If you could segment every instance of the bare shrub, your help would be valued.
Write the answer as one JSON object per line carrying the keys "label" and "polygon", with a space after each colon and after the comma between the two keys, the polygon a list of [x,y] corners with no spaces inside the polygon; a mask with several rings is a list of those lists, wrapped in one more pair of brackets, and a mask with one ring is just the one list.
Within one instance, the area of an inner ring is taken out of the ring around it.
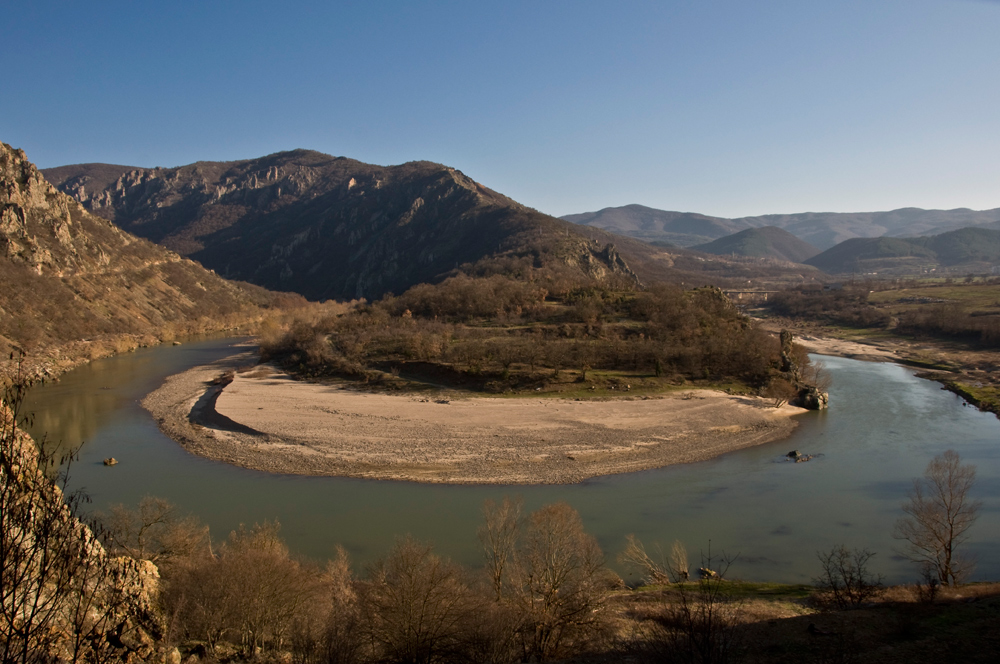
{"label": "bare shrub", "polygon": [[647,584],[665,584],[670,582],[671,578],[666,565],[662,559],[662,554],[657,546],[658,561],[647,553],[643,544],[632,533],[626,537],[626,546],[618,558],[619,562],[627,567],[638,569],[643,574],[642,581]]}
{"label": "bare shrub", "polygon": [[167,566],[179,559],[192,557],[209,546],[208,528],[192,517],[179,517],[174,506],[164,499],[146,495],[135,509],[130,509],[121,504],[111,506],[108,513],[97,515],[103,527],[106,542],[111,550],[138,560],[148,560],[162,567]]}
{"label": "bare shrub", "polygon": [[671,547],[669,555],[664,555],[658,544],[655,550],[655,558],[647,553],[643,544],[635,536],[630,534],[626,538],[626,547],[619,556],[619,562],[624,565],[636,568],[643,572],[643,582],[650,584],[680,583],[689,579],[689,566],[686,548],[679,540],[675,540]]}
{"label": "bare shrub", "polygon": [[[623,655],[641,662],[688,662],[702,664],[722,664],[738,660],[743,652],[743,627],[741,621],[742,601],[734,598],[726,592],[724,577],[734,559],[722,556],[719,572],[712,575],[704,575],[694,584],[681,584],[659,612],[652,615],[643,630],[619,642],[618,651]],[[702,559],[702,569],[710,570],[715,566],[712,557]]]}
{"label": "bare shrub", "polygon": [[762,396],[771,400],[771,405],[775,408],[780,408],[786,404],[797,395],[798,391],[794,385],[788,380],[784,378],[777,377],[772,379],[768,385],[762,392]]}
{"label": "bare shrub", "polygon": [[828,593],[833,603],[840,608],[857,608],[868,602],[875,600],[884,593],[885,589],[881,575],[872,575],[868,568],[871,560],[875,554],[867,549],[857,549],[849,550],[843,545],[833,547],[829,552],[821,552],[817,554],[822,566],[822,575],[813,582],[817,587]]}

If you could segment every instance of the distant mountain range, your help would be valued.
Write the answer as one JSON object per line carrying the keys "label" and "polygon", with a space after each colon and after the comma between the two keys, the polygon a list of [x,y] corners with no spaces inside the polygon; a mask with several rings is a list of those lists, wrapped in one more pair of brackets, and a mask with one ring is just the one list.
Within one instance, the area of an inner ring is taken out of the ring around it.
{"label": "distant mountain range", "polygon": [[1000,229],[993,227],[969,227],[932,236],[909,238],[882,237],[876,238],[852,238],[804,261],[830,274],[882,272],[900,272],[911,273],[915,271],[960,266],[971,271],[983,271],[1000,264]]}
{"label": "distant mountain range", "polygon": [[149,169],[103,164],[84,164],[47,169],[44,173],[62,191],[76,198],[89,210],[132,232],[186,255],[226,277],[248,281],[275,290],[298,292],[312,299],[376,298],[390,292],[399,294],[416,283],[437,281],[458,269],[474,274],[506,273],[521,278],[542,272],[553,286],[612,276],[627,280],[684,282],[700,285],[757,276],[761,269],[721,258],[710,261],[683,250],[669,251],[597,228],[577,225],[540,213],[479,184],[453,168],[425,161],[385,167],[306,150],[296,150],[243,161],[198,163],[171,169]]}
{"label": "distant mountain range", "polygon": [[128,335],[163,337],[232,326],[257,313],[259,305],[270,304],[276,295],[254,286],[226,281],[174,252],[127,233],[105,219],[89,214],[77,201],[53,188],[22,151],[0,142],[0,346],[4,356],[14,347],[28,350],[74,342],[90,342]]}
{"label": "distant mountain range", "polygon": [[917,208],[903,208],[887,212],[778,214],[728,219],[692,213],[665,211],[638,205],[628,205],[579,214],[567,215],[561,218],[571,222],[604,229],[614,233],[638,238],[646,241],[668,243],[683,247],[700,245],[743,230],[771,226],[783,229],[822,250],[852,238],[889,236],[910,237],[935,235],[965,227],[980,226],[1000,228],[1000,209],[977,211],[963,208],[952,210],[925,210]]}

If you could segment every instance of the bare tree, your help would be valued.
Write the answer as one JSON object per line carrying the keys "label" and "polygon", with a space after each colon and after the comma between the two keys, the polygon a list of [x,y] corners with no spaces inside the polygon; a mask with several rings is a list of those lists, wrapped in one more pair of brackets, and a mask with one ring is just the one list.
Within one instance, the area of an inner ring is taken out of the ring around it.
{"label": "bare tree", "polygon": [[353,664],[362,661],[365,639],[358,598],[347,552],[343,547],[337,546],[337,557],[328,563],[319,580],[322,590],[316,593],[313,602],[297,616],[292,628],[292,648],[296,664]]}
{"label": "bare tree", "polygon": [[454,659],[462,646],[460,637],[466,616],[475,614],[471,594],[464,581],[459,567],[433,553],[431,547],[407,537],[398,541],[390,554],[384,559],[377,561],[369,570],[370,581],[362,586],[361,608],[377,661],[424,664]]}
{"label": "bare tree", "polygon": [[525,657],[545,661],[554,658],[566,641],[590,636],[598,632],[604,618],[603,611],[606,588],[602,582],[607,578],[603,555],[595,539],[584,531],[579,514],[566,503],[557,503],[543,507],[529,516],[514,570],[515,600],[523,615],[522,642]]}
{"label": "bare tree", "polygon": [[915,480],[907,502],[901,507],[907,516],[900,518],[895,525],[893,537],[906,542],[905,556],[936,575],[941,584],[947,585],[957,583],[972,570],[973,562],[959,555],[957,549],[968,537],[968,531],[974,523],[982,503],[971,498],[969,494],[975,480],[975,466],[962,464],[959,454],[952,449],[934,458],[928,465],[924,477]]}
{"label": "bare tree", "polygon": [[183,631],[192,636],[205,640],[212,649],[223,639],[234,639],[245,656],[266,649],[281,649],[300,612],[311,603],[320,589],[319,575],[292,558],[278,534],[278,523],[263,523],[233,531],[217,556],[208,555],[194,560],[179,569],[168,585],[166,600],[169,609],[177,615]]}
{"label": "bare tree", "polygon": [[130,509],[121,504],[112,505],[108,513],[97,515],[104,529],[106,543],[111,550],[138,560],[148,560],[160,566],[171,563],[180,558],[194,556],[199,549],[206,549],[209,544],[208,527],[201,524],[193,517],[180,518],[172,504],[161,498],[146,495],[135,509]]}
{"label": "bare tree", "polygon": [[484,524],[479,528],[478,535],[483,547],[486,560],[486,569],[491,581],[496,600],[500,601],[505,595],[504,583],[509,579],[510,566],[514,563],[521,522],[523,502],[520,498],[513,499],[506,496],[498,506],[493,500],[486,500],[483,507]]}
{"label": "bare tree", "polygon": [[485,553],[488,582],[496,600],[494,608],[498,620],[511,620],[510,626],[520,641],[521,658],[545,661],[565,652],[567,643],[581,644],[600,634],[605,618],[603,610],[609,573],[596,540],[585,532],[579,514],[566,503],[551,504],[540,509],[521,521],[521,500],[506,499],[499,505],[489,501],[484,506],[485,523],[479,530]]}

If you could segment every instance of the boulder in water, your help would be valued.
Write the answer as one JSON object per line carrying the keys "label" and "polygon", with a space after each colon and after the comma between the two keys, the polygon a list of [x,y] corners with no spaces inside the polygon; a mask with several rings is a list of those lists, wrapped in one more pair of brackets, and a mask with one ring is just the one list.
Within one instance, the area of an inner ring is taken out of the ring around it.
{"label": "boulder in water", "polygon": [[798,406],[810,410],[822,410],[827,408],[829,403],[829,394],[821,391],[815,387],[805,387],[799,391],[799,393],[793,403]]}

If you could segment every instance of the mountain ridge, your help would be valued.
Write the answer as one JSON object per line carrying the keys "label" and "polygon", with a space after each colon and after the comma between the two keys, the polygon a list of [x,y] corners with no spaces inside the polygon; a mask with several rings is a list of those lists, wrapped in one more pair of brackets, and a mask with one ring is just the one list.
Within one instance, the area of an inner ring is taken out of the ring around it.
{"label": "mountain ridge", "polygon": [[50,184],[22,151],[0,142],[0,278],[5,287],[0,292],[0,350],[31,349],[87,341],[94,350],[101,339],[128,345],[140,337],[162,339],[193,332],[230,327],[260,316],[260,307],[268,305],[277,294],[252,286],[228,282],[186,258],[126,232],[105,219],[90,214],[79,203]]}
{"label": "mountain ridge", "polygon": [[717,277],[746,280],[747,266],[720,258],[711,264],[712,277],[704,276],[704,260],[679,251],[671,254],[641,241],[555,218],[523,205],[473,180],[457,169],[423,160],[394,166],[379,166],[302,149],[231,162],[200,162],[170,169],[130,169],[108,164],[81,164],[48,169],[58,187],[94,212],[131,231],[198,261],[224,276],[253,282],[275,290],[299,292],[313,299],[377,298],[387,293],[401,293],[414,284],[439,281],[459,269],[474,276],[501,273],[542,280],[546,289],[563,289],[592,280],[663,281],[701,285]]}
{"label": "mountain ridge", "polygon": [[811,265],[831,274],[841,274],[859,272],[915,270],[926,271],[935,270],[940,267],[953,268],[965,267],[970,270],[987,270],[1000,263],[1000,229],[981,227],[967,227],[931,236],[904,238],[886,236],[875,238],[852,238],[806,260],[804,264]]}
{"label": "mountain ridge", "polygon": [[[587,213],[567,215],[560,218],[577,223],[604,228],[614,227],[616,232],[650,241],[669,242],[685,248],[706,243],[745,229],[772,226],[784,229],[822,250],[828,249],[845,240],[855,237],[911,237],[936,234],[964,227],[1000,224],[1000,208],[979,211],[963,208],[948,210],[927,210],[910,206],[889,211],[848,213],[812,212],[750,216],[730,219],[706,215],[659,210],[638,205],[628,205]],[[703,225],[692,227],[689,222],[700,219]],[[679,225],[678,220],[684,220],[687,225]],[[706,238],[700,241],[691,241],[698,237]],[[727,228],[733,228],[730,232],[721,232]]]}

